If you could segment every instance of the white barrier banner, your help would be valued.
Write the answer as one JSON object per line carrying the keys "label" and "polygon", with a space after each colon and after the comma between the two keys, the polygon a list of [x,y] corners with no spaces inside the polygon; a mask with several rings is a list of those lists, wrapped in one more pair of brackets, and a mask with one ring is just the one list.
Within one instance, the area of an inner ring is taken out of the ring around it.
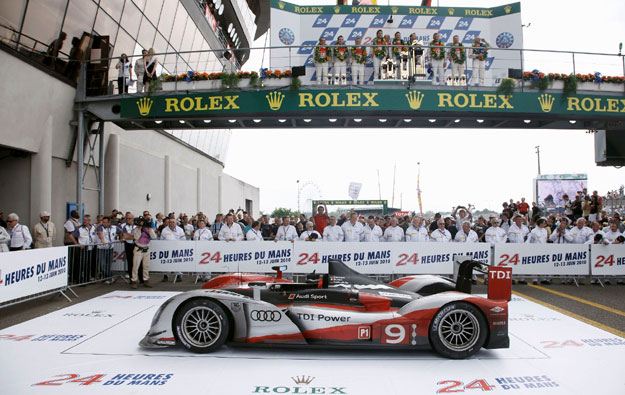
{"label": "white barrier banner", "polygon": [[196,248],[197,272],[272,272],[272,267],[286,265],[288,266],[287,272],[294,272],[292,259],[293,249],[293,243],[284,241],[276,242],[253,242],[249,241],[233,242],[207,242],[197,241]]}
{"label": "white barrier banner", "polygon": [[295,242],[294,249],[293,264],[296,272],[303,272],[310,273],[315,270],[319,273],[327,273],[328,269],[328,261],[331,259],[339,259],[347,265],[360,273],[371,274],[390,274],[392,269],[390,264],[391,252],[391,243],[356,243],[334,242],[309,242],[302,241]]}
{"label": "white barrier banner", "polygon": [[486,243],[422,243],[398,242],[385,244],[391,246],[392,255],[391,259],[392,273],[405,274],[452,274],[454,258],[458,255],[469,255],[475,260],[488,264],[490,263],[490,245]]}
{"label": "white barrier banner", "polygon": [[625,275],[625,245],[593,245],[590,246],[591,251],[590,258],[591,271],[592,275],[612,275],[621,276]]}
{"label": "white barrier banner", "polygon": [[507,266],[513,268],[513,275],[589,275],[588,263],[589,253],[589,246],[585,244],[528,244],[509,243],[505,244],[495,244],[493,266]]}
{"label": "white barrier banner", "polygon": [[197,272],[196,247],[196,241],[181,241],[155,240],[150,242],[150,272]]}
{"label": "white barrier banner", "polygon": [[0,303],[35,294],[67,286],[68,247],[49,248],[0,253]]}
{"label": "white barrier banner", "polygon": [[[127,272],[126,260],[125,247],[125,242],[117,242],[113,244],[113,254],[111,264],[111,271],[118,271]],[[131,261],[128,265],[132,265]]]}

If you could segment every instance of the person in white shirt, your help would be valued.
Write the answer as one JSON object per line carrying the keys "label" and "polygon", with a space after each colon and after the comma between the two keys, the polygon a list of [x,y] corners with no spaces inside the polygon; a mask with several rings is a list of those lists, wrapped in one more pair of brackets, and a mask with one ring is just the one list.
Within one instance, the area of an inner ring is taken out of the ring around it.
{"label": "person in white shirt", "polygon": [[362,224],[358,220],[358,215],[355,211],[350,214],[350,219],[344,223],[341,227],[343,231],[344,235],[344,242],[360,242],[361,240],[362,234],[364,230]]}
{"label": "person in white shirt", "polygon": [[573,238],[569,233],[567,229],[568,223],[569,221],[567,217],[561,217],[558,226],[552,233],[549,238],[552,243],[559,244],[565,244],[573,242]]}
{"label": "person in white shirt", "polygon": [[186,240],[185,234],[182,228],[176,225],[175,220],[169,219],[169,224],[161,230],[160,240],[168,240],[172,241],[177,240]]}
{"label": "person in white shirt", "polygon": [[299,240],[306,241],[312,241],[311,235],[316,234],[316,238],[318,239],[322,238],[320,233],[313,229],[314,223],[309,221],[307,222],[306,223],[306,230],[302,232],[299,238]]}
{"label": "person in white shirt", "polygon": [[193,234],[193,240],[200,241],[213,241],[213,237],[212,233],[209,228],[206,227],[206,222],[203,218],[198,221],[198,228]]}
{"label": "person in white shirt", "polygon": [[261,230],[261,225],[259,221],[253,221],[251,227],[246,234],[246,240],[249,241],[262,242],[263,240],[263,236]]}
{"label": "person in white shirt", "polygon": [[238,241],[243,240],[243,233],[239,224],[234,222],[234,218],[231,212],[226,215],[226,220],[224,225],[221,228],[218,235],[218,239],[222,241]]}
{"label": "person in white shirt", "polygon": [[187,240],[191,240],[195,229],[193,225],[189,221],[188,215],[184,214],[182,220],[182,224],[181,228],[182,228],[185,234],[185,239]]}
{"label": "person in white shirt", "polygon": [[[459,231],[462,227],[463,223],[467,222],[470,224],[472,219],[472,215],[470,211],[470,210],[463,206],[457,206],[454,210],[452,214],[452,216],[454,219],[456,223],[456,227],[457,227]],[[469,209],[471,207],[470,203],[469,205]]]}
{"label": "person in white shirt", "polygon": [[9,245],[10,251],[14,251],[28,249],[30,248],[33,240],[28,227],[24,225],[19,224],[19,216],[15,213],[10,213],[7,218],[8,229],[7,230],[11,238]]}
{"label": "person in white shirt", "polygon": [[323,241],[330,242],[342,242],[344,239],[344,234],[342,229],[336,223],[336,217],[330,215],[329,220],[329,224],[324,228],[323,235]]}
{"label": "person in white shirt", "polygon": [[[111,265],[113,254],[113,242],[117,241],[121,231],[117,226],[112,224],[111,217],[105,216],[102,220],[102,224],[96,227],[96,233],[99,239],[99,243],[97,247],[98,263],[100,271],[100,275],[104,278],[108,278],[112,277]],[[107,284],[114,282],[114,278],[106,281]]]}
{"label": "person in white shirt", "polygon": [[451,234],[445,227],[445,219],[437,219],[437,229],[433,230],[430,234],[430,241],[435,242],[451,242],[452,238]]}
{"label": "person in white shirt", "polygon": [[75,228],[70,238],[74,244],[82,246],[76,256],[73,267],[69,267],[72,278],[69,280],[73,283],[80,283],[88,281],[93,281],[95,278],[95,257],[93,251],[93,245],[98,243],[95,226],[91,224],[91,219],[90,215],[83,215],[83,224]]}
{"label": "person in white shirt", "polygon": [[[545,228],[547,224],[547,220],[544,218],[539,218],[536,222],[536,226],[529,234],[527,238],[525,243],[530,244],[546,244],[548,239],[548,233]],[[534,277],[532,281],[534,285],[538,283],[538,278]],[[549,284],[550,280],[543,277],[542,282]],[[519,283],[525,284],[525,281],[519,280]]]}
{"label": "person in white shirt", "polygon": [[390,226],[385,229],[384,236],[384,240],[387,242],[398,242],[405,241],[405,234],[403,229],[398,224],[397,218],[392,217],[390,221]]}
{"label": "person in white shirt", "polygon": [[572,237],[572,243],[579,244],[584,244],[593,239],[594,234],[592,230],[586,226],[586,220],[583,218],[579,218],[576,223],[576,226],[569,230],[569,233]]}
{"label": "person in white shirt", "polygon": [[415,215],[410,226],[407,229],[405,233],[405,238],[406,242],[429,242],[429,236],[426,227],[421,224],[421,218]]}
{"label": "person in white shirt", "polygon": [[586,244],[596,244],[595,241],[599,241],[600,245],[603,241],[603,237],[604,239],[605,234],[601,228],[601,224],[599,222],[595,221],[596,222],[592,222],[591,228],[592,234]]}
{"label": "person in white shirt", "polygon": [[622,234],[618,229],[618,222],[614,220],[611,220],[608,228],[604,228],[603,231],[604,235],[603,239],[604,244],[614,244],[614,243],[618,237],[622,235]]}
{"label": "person in white shirt", "polygon": [[485,241],[491,244],[501,243],[505,243],[507,238],[507,234],[505,230],[499,226],[499,220],[494,217],[491,221],[491,227],[488,228],[485,233]]}
{"label": "person in white shirt", "polygon": [[366,223],[363,227],[363,232],[361,237],[361,241],[366,242],[380,242],[383,237],[383,233],[380,227],[375,224],[375,220],[374,216],[369,216]]}
{"label": "person in white shirt", "polygon": [[[528,228],[523,222],[524,217],[518,214],[513,217],[513,223],[508,230],[507,234],[508,242],[511,243],[524,243],[529,233],[530,232]],[[521,284],[527,284],[524,276],[513,275],[513,284],[517,281]]]}
{"label": "person in white shirt", "polygon": [[526,240],[526,243],[531,244],[547,244],[547,237],[548,233],[546,229],[545,229],[547,222],[545,218],[539,218],[536,222],[536,226],[529,234]]}
{"label": "person in white shirt", "polygon": [[72,240],[71,236],[75,229],[80,226],[79,218],[80,218],[78,213],[76,210],[72,210],[68,219],[64,225],[64,245],[73,245],[75,244]]}
{"label": "person in white shirt", "polygon": [[0,226],[0,253],[4,252],[8,252],[9,250],[8,244],[10,243],[10,236],[8,232],[4,227]]}
{"label": "person in white shirt", "polygon": [[507,233],[507,238],[510,243],[524,243],[527,236],[530,232],[528,228],[523,222],[523,216],[519,215],[514,216],[513,223],[510,227]]}
{"label": "person in white shirt", "polygon": [[276,234],[275,241],[290,241],[292,242],[298,238],[297,230],[296,230],[295,226],[291,225],[289,216],[284,216],[282,225],[278,229]]}
{"label": "person in white shirt", "polygon": [[[127,265],[127,277],[128,279],[132,278],[132,273],[134,258],[134,251],[135,247],[134,242],[134,231],[137,227],[134,223],[134,216],[131,212],[127,212],[124,218],[124,222],[120,224],[119,228],[121,229],[120,239],[124,240],[124,244],[125,254]],[[142,266],[137,270],[142,271]]]}
{"label": "person in white shirt", "polygon": [[478,242],[478,236],[475,231],[471,229],[469,222],[462,222],[462,229],[457,232],[454,239],[455,242],[476,243]]}

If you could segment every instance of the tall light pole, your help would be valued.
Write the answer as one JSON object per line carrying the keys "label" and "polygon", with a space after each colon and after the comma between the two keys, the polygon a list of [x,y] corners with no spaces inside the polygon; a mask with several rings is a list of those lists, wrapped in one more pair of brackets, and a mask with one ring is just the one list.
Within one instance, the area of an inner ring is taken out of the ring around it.
{"label": "tall light pole", "polygon": [[540,160],[540,146],[538,145],[539,146],[535,146],[536,150],[537,157],[538,163],[538,175],[541,175]]}
{"label": "tall light pole", "polygon": [[299,185],[300,181],[299,179],[295,182],[297,182],[297,203],[298,215],[300,211],[300,187]]}

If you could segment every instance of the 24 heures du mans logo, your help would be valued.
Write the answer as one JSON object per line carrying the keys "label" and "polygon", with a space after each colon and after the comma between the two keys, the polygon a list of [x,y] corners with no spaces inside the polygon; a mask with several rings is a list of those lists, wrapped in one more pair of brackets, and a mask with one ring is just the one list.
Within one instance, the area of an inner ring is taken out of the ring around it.
{"label": "24 heures du mans logo", "polygon": [[316,378],[312,376],[302,375],[300,376],[294,376],[290,378],[295,385],[290,385],[292,384],[277,386],[254,386],[252,389],[252,393],[257,394],[288,394],[348,394],[347,387],[331,386],[323,386],[318,383],[313,384]]}

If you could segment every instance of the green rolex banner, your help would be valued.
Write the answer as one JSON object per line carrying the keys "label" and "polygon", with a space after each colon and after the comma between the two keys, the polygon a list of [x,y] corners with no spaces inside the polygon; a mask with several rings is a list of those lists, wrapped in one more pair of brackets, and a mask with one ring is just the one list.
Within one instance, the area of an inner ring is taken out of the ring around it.
{"label": "green rolex banner", "polygon": [[298,92],[280,91],[248,91],[160,95],[121,99],[121,118],[182,118],[241,115],[250,114],[270,116],[285,113],[308,114],[312,115],[326,111],[354,111],[362,115],[384,111],[415,112],[415,117],[420,112],[458,112],[523,114],[596,115],[603,117],[623,118],[625,111],[625,98],[617,96],[597,95],[574,95],[564,99],[560,93],[519,92],[511,95],[500,94],[495,92],[478,92],[451,90],[440,90],[365,89],[361,90],[303,90]]}

